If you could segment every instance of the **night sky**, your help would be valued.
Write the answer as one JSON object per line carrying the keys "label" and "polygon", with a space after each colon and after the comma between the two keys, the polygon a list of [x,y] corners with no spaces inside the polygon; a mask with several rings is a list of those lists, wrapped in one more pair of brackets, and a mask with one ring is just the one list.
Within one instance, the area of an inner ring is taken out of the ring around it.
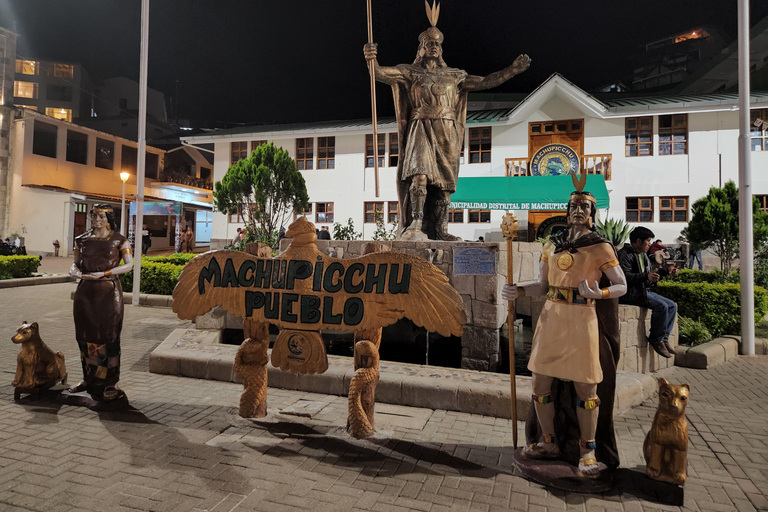
{"label": "night sky", "polygon": [[[167,98],[178,95],[178,117],[209,122],[269,123],[361,118],[370,117],[370,89],[362,48],[367,39],[365,0],[284,0],[280,2],[249,0],[151,0],[150,15],[149,86],[165,93]],[[494,92],[530,92],[555,71],[587,90],[626,76],[631,69],[630,57],[639,53],[646,42],[706,24],[720,25],[728,37],[736,38],[736,0],[710,0],[584,1],[442,0],[439,27],[445,35],[444,58],[449,66],[465,69],[472,74],[484,75],[509,65],[520,52],[532,56],[532,67]],[[123,76],[139,79],[140,0],[0,0],[0,24],[19,32],[18,55],[24,58],[82,63],[94,79]],[[373,0],[374,41],[379,43],[379,62],[385,66],[414,61],[418,34],[429,26],[422,0]],[[388,86],[378,85],[379,116],[392,114],[392,99]],[[768,1],[752,0],[752,24],[768,14]]]}

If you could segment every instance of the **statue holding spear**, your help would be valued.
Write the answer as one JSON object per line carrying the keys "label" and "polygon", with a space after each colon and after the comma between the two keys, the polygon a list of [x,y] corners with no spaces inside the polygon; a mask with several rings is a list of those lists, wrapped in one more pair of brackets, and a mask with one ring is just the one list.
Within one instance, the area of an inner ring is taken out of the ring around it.
{"label": "statue holding spear", "polygon": [[[443,33],[436,27],[440,9],[439,4],[430,6],[425,0],[427,14],[431,27],[419,35],[419,47],[415,61],[411,64],[402,64],[392,67],[381,67],[377,61],[377,45],[373,43],[369,0],[369,43],[365,45],[364,52],[372,77],[392,86],[398,127],[399,158],[398,163],[398,195],[400,211],[400,240],[460,240],[447,232],[447,221],[451,195],[456,190],[459,168],[459,159],[463,148],[468,91],[488,89],[497,86],[529,68],[530,58],[526,55],[519,55],[510,66],[485,77],[470,75],[464,70],[448,67],[443,59]],[[374,130],[374,149],[378,145]]]}

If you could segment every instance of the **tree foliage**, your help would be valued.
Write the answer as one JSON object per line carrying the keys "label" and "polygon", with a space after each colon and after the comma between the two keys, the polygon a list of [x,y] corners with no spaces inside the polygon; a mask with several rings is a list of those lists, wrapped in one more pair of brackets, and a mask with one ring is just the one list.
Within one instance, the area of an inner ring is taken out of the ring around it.
{"label": "tree foliage", "polygon": [[267,243],[275,247],[278,229],[292,219],[294,212],[300,212],[308,208],[308,196],[304,179],[288,152],[272,143],[259,145],[248,158],[239,161],[230,167],[221,181],[215,183],[213,195],[216,207],[219,211],[234,214],[240,211],[245,219],[247,233],[246,237]]}
{"label": "tree foliage", "polygon": [[[691,244],[703,248],[710,248],[720,258],[722,270],[730,269],[733,261],[739,255],[739,191],[733,181],[729,181],[721,188],[711,187],[707,196],[699,199],[692,205],[692,218],[683,234]],[[753,197],[754,248],[761,248],[768,239],[768,213],[760,210],[758,200]]]}
{"label": "tree foliage", "polygon": [[342,224],[338,223],[334,223],[333,228],[333,238],[336,240],[358,240],[362,238],[362,233],[356,232],[352,218],[349,218],[346,226]]}

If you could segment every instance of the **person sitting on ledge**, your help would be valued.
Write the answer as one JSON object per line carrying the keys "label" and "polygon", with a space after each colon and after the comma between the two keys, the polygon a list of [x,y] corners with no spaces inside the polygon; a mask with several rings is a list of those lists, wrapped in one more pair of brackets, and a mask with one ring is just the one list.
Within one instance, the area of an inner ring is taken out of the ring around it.
{"label": "person sitting on ledge", "polygon": [[666,358],[672,358],[673,350],[668,341],[671,332],[674,326],[677,313],[677,303],[647,289],[658,282],[661,277],[668,275],[676,276],[677,268],[673,265],[668,268],[661,267],[653,270],[647,253],[655,234],[649,229],[641,226],[632,230],[629,237],[629,243],[624,245],[618,252],[619,261],[627,282],[627,293],[619,299],[620,303],[648,308],[652,310],[650,334],[648,336],[648,342],[657,353]]}

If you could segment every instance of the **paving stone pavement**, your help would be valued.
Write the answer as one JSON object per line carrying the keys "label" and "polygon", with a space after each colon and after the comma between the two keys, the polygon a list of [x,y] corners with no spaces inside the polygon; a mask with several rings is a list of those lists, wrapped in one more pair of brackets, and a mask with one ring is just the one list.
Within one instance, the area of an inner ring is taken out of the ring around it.
{"label": "paving stone pavement", "polygon": [[[187,325],[166,309],[127,306],[123,334],[123,373],[121,382],[135,411],[116,413],[98,413],[43,400],[14,403],[11,385],[18,347],[9,340],[22,320],[38,321],[42,337],[51,348],[65,352],[72,382],[80,373],[71,312],[73,283],[0,290],[1,327],[0,342],[0,511],[244,511],[440,511],[565,510],[638,512],[644,510],[768,510],[768,384],[768,357],[740,358],[707,371],[673,368],[660,373],[674,382],[690,382],[693,396],[687,410],[690,424],[689,479],[682,492],[672,491],[643,477],[642,443],[656,408],[650,401],[615,419],[623,466],[616,476],[617,489],[602,495],[571,494],[547,489],[516,476],[511,468],[512,438],[510,420],[454,412],[379,405],[376,412],[379,429],[372,439],[359,441],[345,435],[346,398],[275,389],[269,389],[270,416],[260,421],[243,420],[235,414],[241,388],[236,384],[148,374],[147,355],[174,329]],[[287,407],[314,412],[312,417],[281,414]]]}

